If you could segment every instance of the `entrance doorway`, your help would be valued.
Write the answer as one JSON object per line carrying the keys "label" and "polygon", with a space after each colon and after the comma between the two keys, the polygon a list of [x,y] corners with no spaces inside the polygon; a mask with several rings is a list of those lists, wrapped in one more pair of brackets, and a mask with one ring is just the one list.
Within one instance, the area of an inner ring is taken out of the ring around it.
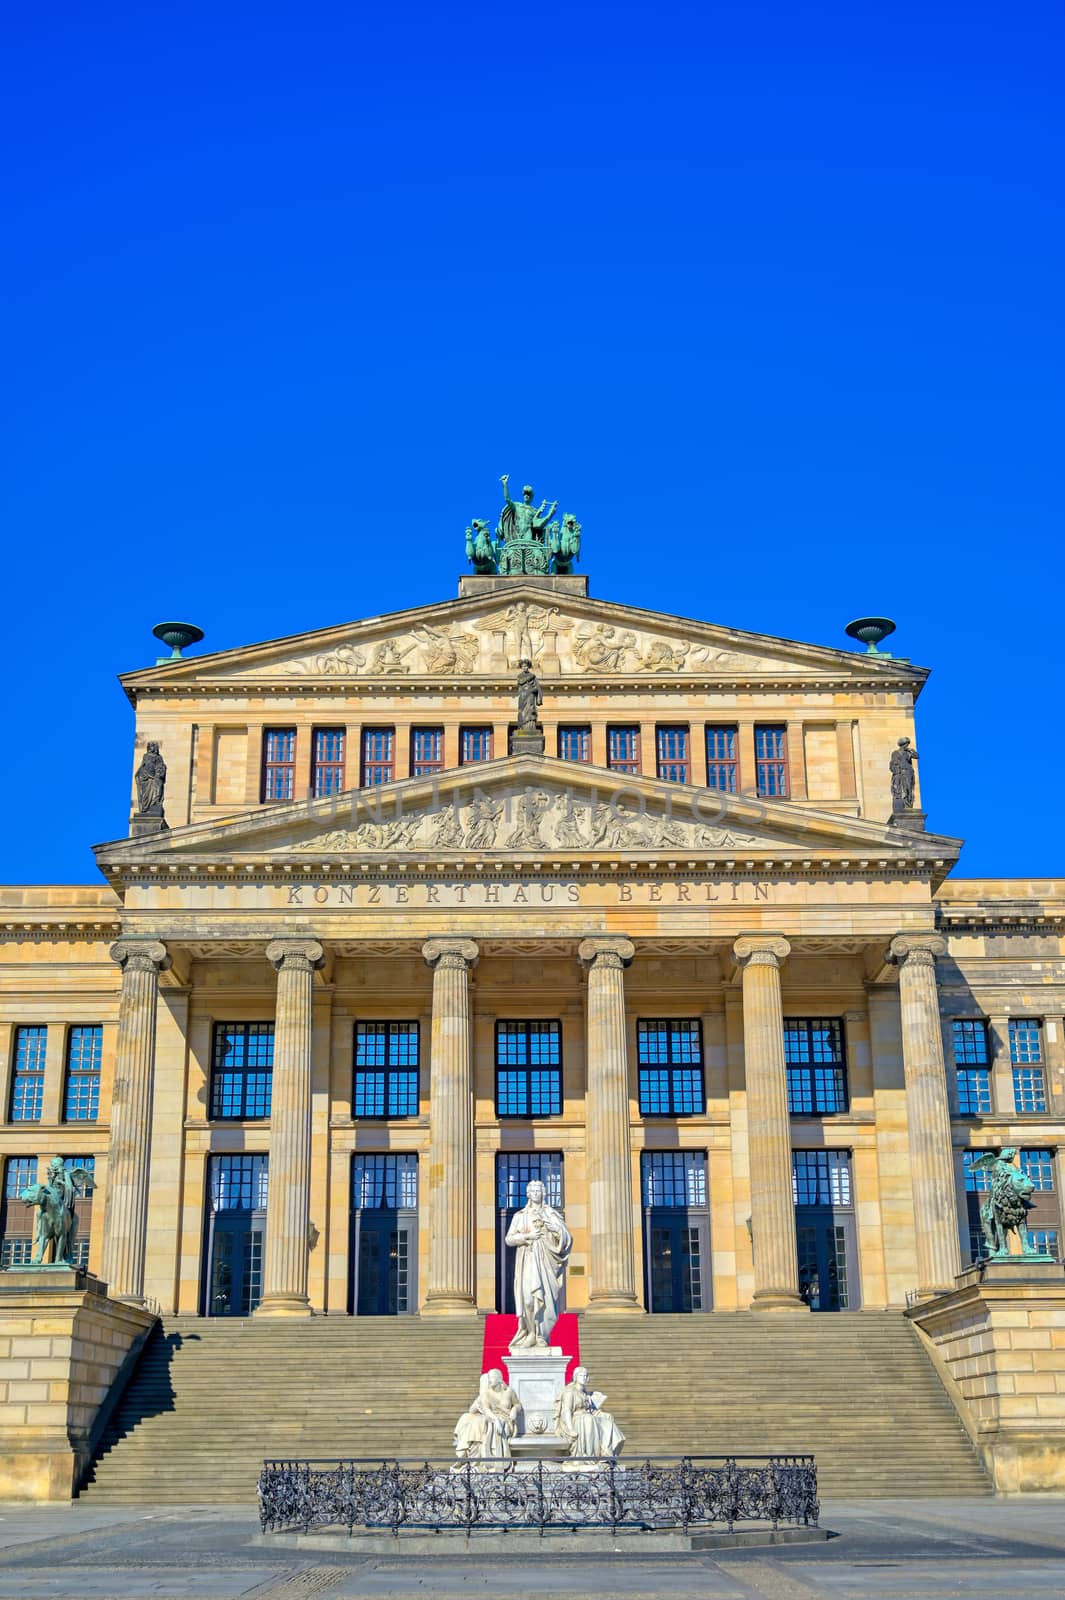
{"label": "entrance doorway", "polygon": [[813,1311],[840,1311],[858,1308],[860,1302],[856,1230],[849,1151],[792,1151],[799,1285],[801,1295]]}
{"label": "entrance doorway", "polygon": [[709,1216],[705,1152],[699,1151],[645,1151],[641,1157],[641,1184],[644,1230],[645,1300],[650,1313],[679,1313],[709,1311],[713,1295],[709,1267]]}
{"label": "entrance doorway", "polygon": [[418,1170],[416,1153],[352,1156],[351,1264],[349,1312],[362,1316],[410,1315],[417,1310],[417,1234]]}
{"label": "entrance doorway", "polygon": [[[497,1157],[497,1305],[502,1314],[516,1314],[513,1282],[516,1250],[505,1243],[505,1237],[514,1216],[526,1203],[526,1186],[536,1179],[544,1183],[547,1203],[558,1210],[564,1208],[562,1152],[522,1152],[518,1153],[500,1153]],[[565,1310],[564,1290],[560,1310]]]}
{"label": "entrance doorway", "polygon": [[247,1316],[258,1306],[262,1293],[262,1272],[268,1177],[267,1155],[220,1155],[210,1157],[208,1176],[209,1213],[206,1246],[206,1270],[203,1311],[206,1316]]}

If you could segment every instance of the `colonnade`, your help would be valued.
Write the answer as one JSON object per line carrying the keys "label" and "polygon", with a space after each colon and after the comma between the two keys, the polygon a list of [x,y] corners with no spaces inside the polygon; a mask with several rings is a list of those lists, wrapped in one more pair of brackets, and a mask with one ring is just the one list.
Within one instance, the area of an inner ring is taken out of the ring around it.
{"label": "colonnade", "polygon": [[[433,984],[430,1072],[429,1259],[423,1310],[427,1313],[475,1313],[474,1092],[469,983],[480,949],[470,937],[432,937],[421,947]],[[636,955],[632,942],[622,935],[599,934],[580,941],[577,957],[587,973],[587,1155],[589,1179],[589,1313],[639,1310],[633,1242],[629,1071],[625,1019],[625,971]],[[731,953],[741,975],[750,1162],[751,1227],[754,1263],[754,1308],[776,1311],[806,1309],[799,1292],[780,971],[791,950],[782,934],[741,935]],[[324,961],[323,946],[312,937],[276,939],[264,951],[277,973],[270,1166],[260,1317],[309,1315],[308,1268],[310,1222],[312,1006],[314,974]],[[897,963],[920,1287],[927,1292],[952,1285],[960,1257],[946,1083],[934,964],[946,945],[935,933],[899,935],[889,951]],[[110,953],[122,970],[103,1271],[114,1297],[142,1300],[158,977],[170,963],[165,946],[156,939],[119,940]]]}

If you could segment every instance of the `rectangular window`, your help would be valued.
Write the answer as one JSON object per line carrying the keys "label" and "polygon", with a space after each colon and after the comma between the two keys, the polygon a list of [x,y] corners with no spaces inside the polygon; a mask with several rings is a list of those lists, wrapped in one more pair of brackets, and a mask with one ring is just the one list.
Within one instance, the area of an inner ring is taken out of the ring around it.
{"label": "rectangular window", "polygon": [[641,770],[640,747],[640,729],[634,726],[613,726],[608,728],[608,752],[607,763],[608,769],[629,775],[639,775]]}
{"label": "rectangular window", "polygon": [[1047,1107],[1044,1072],[1041,1067],[1015,1067],[1012,1071],[1015,1111],[1022,1113],[1046,1113]]}
{"label": "rectangular window", "polygon": [[561,1030],[559,1021],[499,1021],[496,1025],[496,1111],[498,1116],[533,1117],[559,1115],[562,1108],[561,1077]]}
{"label": "rectangular window", "polygon": [[269,1022],[215,1023],[214,1033],[211,1102],[211,1118],[216,1119],[264,1119],[270,1116],[274,1041],[274,1022]]}
{"label": "rectangular window", "polygon": [[40,1121],[42,1116],[46,1050],[47,1046],[47,1027],[42,1025],[17,1027],[15,1034],[15,1054],[11,1101],[11,1121],[16,1122]]}
{"label": "rectangular window", "polygon": [[789,1019],[784,1020],[784,1039],[788,1089],[788,1107],[791,1115],[829,1115],[846,1111],[848,1103],[844,1056],[842,1022],[838,1019]]}
{"label": "rectangular window", "polygon": [[1019,1160],[1021,1169],[1033,1183],[1034,1192],[1054,1192],[1054,1152],[1048,1149],[1022,1149],[1019,1153]]}
{"label": "rectangular window", "polygon": [[70,1028],[67,1044],[66,1083],[64,1118],[68,1121],[96,1121],[98,1116],[102,1043],[102,1027],[98,1025],[81,1025]]}
{"label": "rectangular window", "polygon": [[656,729],[657,773],[659,778],[669,782],[690,783],[689,729],[685,726],[661,726]]}
{"label": "rectangular window", "polygon": [[355,1023],[355,1060],[352,1110],[355,1117],[374,1118],[392,1118],[417,1116],[419,1107],[418,1082],[419,1050],[419,1030],[417,1022],[360,1022]]}
{"label": "rectangular window", "polygon": [[737,747],[738,731],[735,726],[706,726],[707,784],[709,788],[731,793],[738,793],[738,758]]}
{"label": "rectangular window", "polygon": [[465,765],[488,761],[492,760],[493,740],[493,731],[491,727],[463,727],[460,731],[460,764]]}
{"label": "rectangular window", "polygon": [[789,788],[786,728],[782,725],[764,725],[755,727],[756,778],[757,794],[761,797],[785,799],[789,797]]}
{"label": "rectangular window", "polygon": [[411,777],[419,777],[441,772],[443,768],[444,729],[439,727],[412,728],[411,737],[411,750],[410,773]]}
{"label": "rectangular window", "polygon": [[0,1200],[0,1268],[30,1264],[34,1245],[35,1211],[20,1200],[21,1193],[39,1181],[37,1156],[8,1157],[4,1165],[4,1179],[2,1196]]}
{"label": "rectangular window", "polygon": [[214,1213],[238,1211],[265,1211],[268,1197],[268,1157],[264,1154],[212,1155],[209,1166],[209,1190],[211,1209]]}
{"label": "rectangular window", "polygon": [[581,763],[589,763],[591,759],[590,747],[591,741],[591,729],[587,726],[560,726],[558,730],[558,754],[560,759]]}
{"label": "rectangular window", "polygon": [[263,762],[262,801],[281,800],[293,800],[295,793],[295,774],[296,730],[292,728],[266,728],[263,734]]}
{"label": "rectangular window", "polygon": [[1036,1064],[1042,1062],[1040,1022],[1034,1018],[1010,1019],[1008,1027],[1010,1059],[1014,1065],[1023,1065]]}
{"label": "rectangular window", "polygon": [[95,1162],[95,1155],[64,1157],[64,1166],[70,1172],[77,1175],[75,1180],[78,1196],[76,1203],[77,1229],[72,1251],[72,1261],[75,1266],[87,1269],[92,1226]]}
{"label": "rectangular window", "polygon": [[1029,1148],[1019,1150],[1019,1166],[1033,1184],[1029,1210],[1023,1227],[1028,1247],[1057,1258],[1059,1249],[1061,1215],[1058,1198],[1056,1193],[1054,1151],[1050,1149]]}
{"label": "rectangular window", "polygon": [[394,728],[364,728],[362,738],[362,787],[372,787],[392,783],[395,775],[395,762],[394,758],[395,738]]}
{"label": "rectangular window", "polygon": [[981,1019],[955,1019],[952,1024],[953,1047],[957,1078],[959,1111],[961,1115],[974,1115],[989,1114],[991,1110],[991,1090],[987,1023]]}
{"label": "rectangular window", "polygon": [[352,1178],[352,1204],[355,1209],[417,1210],[418,1205],[418,1158],[414,1152],[394,1155],[357,1154],[353,1157]]}
{"label": "rectangular window", "polygon": [[640,1110],[643,1115],[663,1115],[670,1116],[700,1114],[705,1110],[705,1097],[700,1023],[694,1019],[638,1020],[637,1029]]}
{"label": "rectangular window", "polygon": [[344,789],[345,775],[345,730],[341,728],[317,728],[313,734],[312,791],[314,798],[322,798],[341,793]]}
{"label": "rectangular window", "polygon": [[1026,1113],[1042,1113],[1047,1111],[1046,1089],[1044,1071],[1042,1066],[1041,1031],[1039,1020],[1031,1018],[1009,1020],[1008,1033],[1013,1082],[1015,1111]]}
{"label": "rectangular window", "polygon": [[641,1157],[641,1178],[643,1205],[672,1209],[705,1208],[707,1204],[706,1154],[702,1151],[644,1151]]}
{"label": "rectangular window", "polygon": [[795,1206],[815,1206],[852,1207],[850,1157],[848,1151],[809,1151],[797,1150],[792,1152],[793,1198]]}

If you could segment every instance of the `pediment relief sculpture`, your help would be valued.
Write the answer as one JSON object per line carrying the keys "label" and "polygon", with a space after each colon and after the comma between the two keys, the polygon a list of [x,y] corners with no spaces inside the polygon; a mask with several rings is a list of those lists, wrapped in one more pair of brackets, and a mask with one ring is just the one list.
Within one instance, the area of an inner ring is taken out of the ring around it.
{"label": "pediment relief sculpture", "polygon": [[545,788],[531,787],[521,791],[498,793],[475,790],[468,800],[441,802],[438,808],[355,822],[351,826],[331,829],[299,843],[279,846],[282,851],[341,853],[418,850],[490,851],[599,850],[660,850],[666,848],[695,851],[749,847],[758,844],[755,836],[693,818],[641,809],[631,795],[600,801],[566,791],[554,793]]}

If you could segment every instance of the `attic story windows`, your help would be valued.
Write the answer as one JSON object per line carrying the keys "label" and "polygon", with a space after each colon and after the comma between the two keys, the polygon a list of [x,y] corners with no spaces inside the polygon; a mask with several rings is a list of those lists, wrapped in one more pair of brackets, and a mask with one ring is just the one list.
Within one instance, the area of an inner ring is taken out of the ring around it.
{"label": "attic story windows", "polygon": [[263,734],[263,752],[262,801],[293,800],[295,793],[296,728],[265,728]]}

